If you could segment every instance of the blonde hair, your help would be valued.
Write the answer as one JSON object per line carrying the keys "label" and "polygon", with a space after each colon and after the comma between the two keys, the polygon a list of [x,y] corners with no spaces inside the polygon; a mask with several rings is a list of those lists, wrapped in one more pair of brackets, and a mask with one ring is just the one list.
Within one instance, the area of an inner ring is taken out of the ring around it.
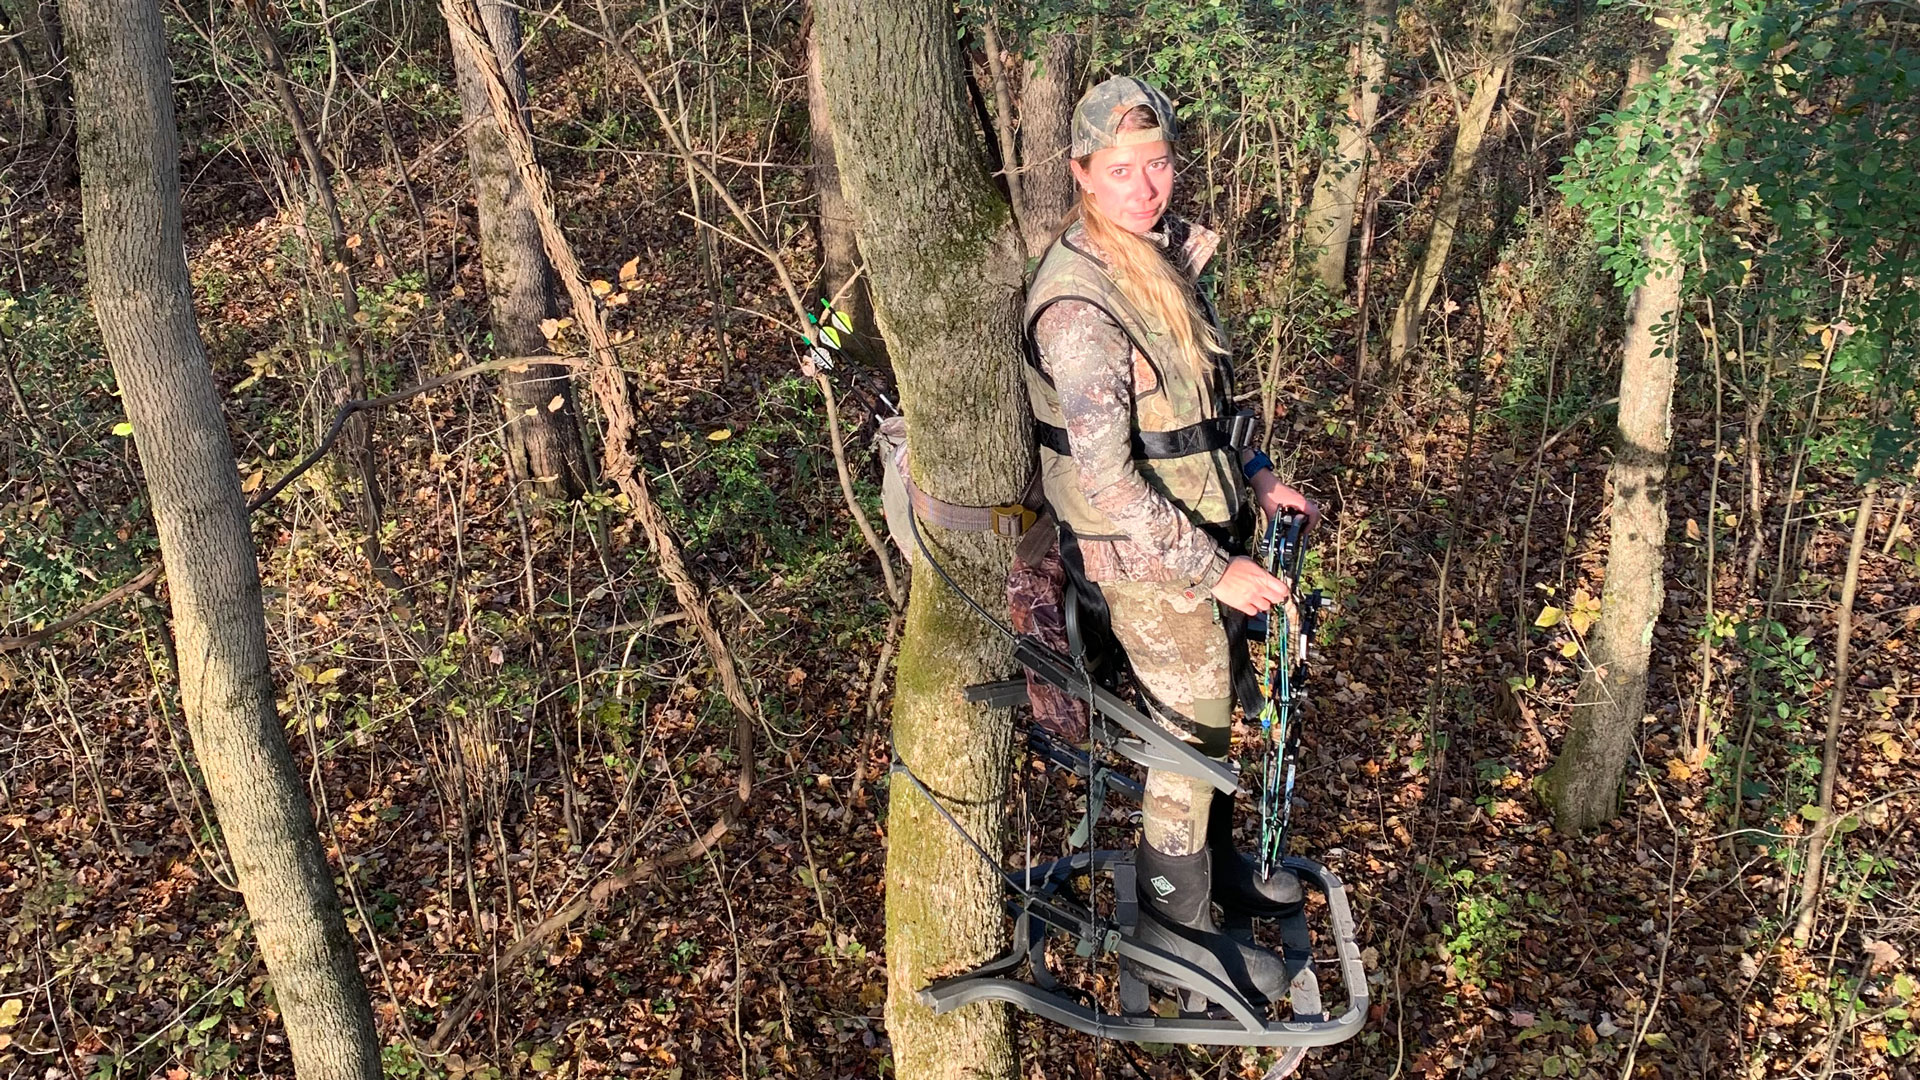
{"label": "blonde hair", "polygon": [[[1210,356],[1229,352],[1217,327],[1207,317],[1200,305],[1191,270],[1179,261],[1183,253],[1171,249],[1164,253],[1153,243],[1117,224],[1100,212],[1089,194],[1083,190],[1077,214],[1089,239],[1107,259],[1107,271],[1126,300],[1168,329],[1181,356],[1198,369]],[[1128,111],[1118,126],[1119,132],[1153,129],[1162,126],[1153,109],[1142,104]],[[1082,169],[1088,169],[1092,154],[1077,160]]]}

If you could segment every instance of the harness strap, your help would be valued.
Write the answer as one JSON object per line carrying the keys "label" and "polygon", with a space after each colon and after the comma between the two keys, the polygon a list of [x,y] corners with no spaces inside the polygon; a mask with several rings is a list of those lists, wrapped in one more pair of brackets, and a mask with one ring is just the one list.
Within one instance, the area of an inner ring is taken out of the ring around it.
{"label": "harness strap", "polygon": [[[1184,457],[1219,450],[1240,450],[1250,443],[1256,419],[1251,413],[1241,413],[1231,417],[1217,417],[1169,431],[1135,431],[1131,437],[1132,455],[1135,460],[1154,460]],[[1062,456],[1073,456],[1066,429],[1035,419],[1036,444]]]}

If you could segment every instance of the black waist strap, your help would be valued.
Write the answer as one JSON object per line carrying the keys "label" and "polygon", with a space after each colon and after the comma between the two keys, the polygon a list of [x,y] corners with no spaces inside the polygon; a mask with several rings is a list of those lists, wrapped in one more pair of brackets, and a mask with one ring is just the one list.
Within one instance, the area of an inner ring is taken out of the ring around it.
{"label": "black waist strap", "polygon": [[[1237,450],[1245,446],[1252,433],[1254,417],[1248,413],[1235,416],[1215,418],[1170,431],[1135,431],[1131,438],[1132,456],[1135,460],[1148,460],[1178,458],[1211,451],[1227,449]],[[1072,456],[1066,430],[1036,419],[1035,430],[1037,444],[1062,456]]]}

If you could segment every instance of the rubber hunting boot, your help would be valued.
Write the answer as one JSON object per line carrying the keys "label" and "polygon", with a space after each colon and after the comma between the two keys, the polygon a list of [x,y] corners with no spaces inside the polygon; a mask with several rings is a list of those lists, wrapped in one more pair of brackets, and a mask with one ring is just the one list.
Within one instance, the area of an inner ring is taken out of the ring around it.
{"label": "rubber hunting boot", "polygon": [[[1179,958],[1229,985],[1257,1009],[1286,998],[1289,978],[1283,959],[1269,950],[1235,940],[1219,930],[1211,915],[1212,855],[1205,850],[1182,856],[1166,855],[1141,840],[1137,853],[1141,916],[1136,931],[1137,941]],[[1178,981],[1172,973],[1152,972],[1148,975],[1161,982]],[[1180,984],[1182,990],[1198,989]]]}

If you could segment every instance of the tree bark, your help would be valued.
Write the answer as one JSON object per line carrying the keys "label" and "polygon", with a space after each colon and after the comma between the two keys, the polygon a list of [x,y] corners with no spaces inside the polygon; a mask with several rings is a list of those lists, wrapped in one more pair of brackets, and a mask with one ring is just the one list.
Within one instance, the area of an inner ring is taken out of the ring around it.
{"label": "tree bark", "polygon": [[1072,30],[1058,29],[1049,34],[1041,44],[1039,55],[1028,66],[1019,101],[1021,179],[1026,212],[1019,220],[1028,256],[1036,258],[1044,254],[1077,203],[1076,187],[1066,161],[1070,152],[1072,111],[1082,91],[1083,42]]}
{"label": "tree bark", "polygon": [[1459,122],[1453,153],[1443,182],[1426,251],[1396,310],[1388,335],[1386,379],[1397,381],[1403,369],[1406,355],[1418,342],[1424,313],[1443,273],[1468,187],[1476,170],[1479,154],[1493,111],[1512,66],[1512,50],[1520,25],[1520,0],[1494,0],[1489,62],[1480,69],[1473,95]]}
{"label": "tree bark", "polygon": [[[1682,223],[1694,160],[1681,156],[1678,189],[1649,211],[1656,216],[1644,249],[1651,272],[1630,298],[1623,347],[1615,455],[1608,477],[1613,492],[1609,524],[1610,542],[1600,616],[1588,644],[1590,663],[1577,692],[1570,730],[1555,763],[1538,779],[1538,789],[1562,831],[1580,832],[1611,820],[1617,811],[1620,783],[1643,715],[1652,638],[1664,597],[1664,550],[1668,520],[1664,486],[1669,450],[1672,395],[1677,366],[1677,319],[1683,290],[1683,268],[1673,236]],[[1668,68],[1676,72],[1705,37],[1697,19],[1684,19],[1668,54]],[[1673,132],[1655,132],[1649,137],[1673,139]]]}
{"label": "tree bark", "polygon": [[[494,118],[486,86],[467,52],[456,46],[453,53],[476,201],[483,273],[489,296],[494,353],[502,357],[538,356],[549,351],[541,323],[553,313],[552,275],[529,199]],[[504,372],[500,379],[509,465],[517,478],[542,496],[571,499],[587,490],[590,479],[567,367],[534,363],[521,372]],[[500,0],[483,0],[479,7],[492,50],[515,106],[526,116],[527,98],[521,27],[517,8]]]}
{"label": "tree bark", "polygon": [[846,350],[863,363],[882,364],[887,360],[875,334],[869,286],[858,277],[860,262],[855,226],[842,191],[833,127],[820,72],[818,26],[811,23],[806,36],[810,148],[812,172],[817,201],[817,229],[820,263],[817,296],[832,300],[855,328]]}
{"label": "tree bark", "polygon": [[[876,315],[892,356],[909,430],[915,480],[937,498],[973,505],[998,505],[1016,497],[1029,477],[1033,454],[1018,344],[1025,253],[1007,207],[992,183],[963,93],[963,71],[950,6],[937,0],[821,0],[817,7],[823,79],[839,143],[843,185],[873,287]],[[1005,1007],[976,1005],[936,1018],[914,998],[932,977],[958,972],[994,954],[1006,934],[1001,885],[995,873],[907,782],[891,786],[887,870],[888,1029],[902,1080],[1010,1077],[1015,1069]],[[1011,742],[1008,715],[964,702],[962,686],[1007,671],[1008,645],[921,561],[912,585],[897,681],[893,729],[896,752],[990,852],[1001,847]],[[924,539],[960,587],[999,606],[1011,551],[1007,539],[922,526]]]}
{"label": "tree bark", "polygon": [[1312,264],[1314,274],[1332,293],[1343,293],[1348,244],[1356,213],[1365,158],[1371,149],[1370,139],[1387,70],[1386,56],[1399,0],[1363,0],[1361,35],[1352,47],[1352,63],[1357,75],[1357,86],[1349,89],[1333,123],[1334,145],[1319,171],[1303,228],[1304,258]]}
{"label": "tree bark", "polygon": [[64,0],[81,136],[79,140],[85,241],[93,303],[134,434],[150,496],[171,596],[184,711],[287,1032],[297,1074],[304,1080],[375,1080],[382,1072],[371,1010],[306,796],[275,711],[256,558],[226,426],[197,329],[183,247],[178,167],[179,151],[160,13],[153,0]]}

